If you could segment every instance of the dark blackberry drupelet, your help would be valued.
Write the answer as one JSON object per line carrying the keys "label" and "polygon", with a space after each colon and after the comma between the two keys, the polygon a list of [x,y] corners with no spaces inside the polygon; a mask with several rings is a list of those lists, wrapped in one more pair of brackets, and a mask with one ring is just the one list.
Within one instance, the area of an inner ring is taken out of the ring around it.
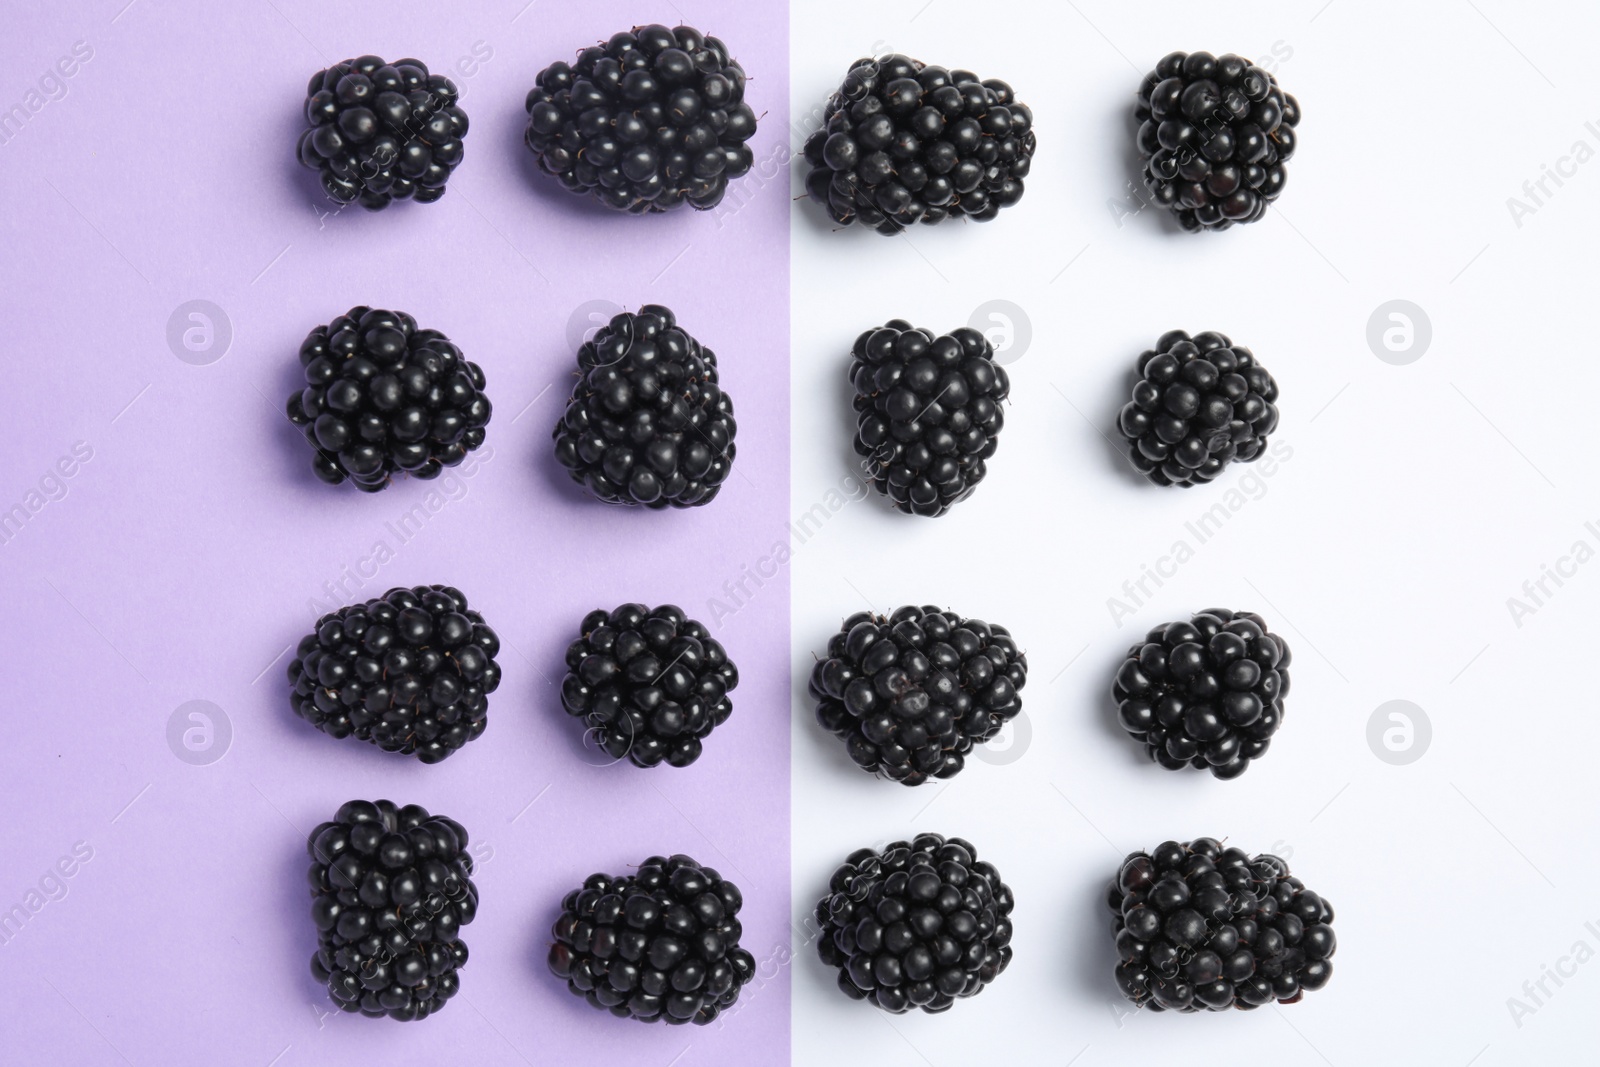
{"label": "dark blackberry drupelet", "polygon": [[713,501],[732,469],[737,428],[731,399],[719,386],[717,356],[677,325],[673,312],[659,305],[646,305],[637,313],[620,313],[577,353],[578,378],[563,416],[554,429],[556,458],[572,477],[606,503],[662,508],[699,506]]}
{"label": "dark blackberry drupelet", "polygon": [[459,969],[469,957],[460,929],[474,920],[478,903],[467,831],[457,822],[416,805],[397,806],[389,800],[355,801],[342,805],[333,821],[320,824],[309,836],[311,916],[318,933],[318,948],[311,961],[312,976],[327,986],[332,1000],[342,1011],[405,1021],[421,1019],[441,1009],[459,990]]}
{"label": "dark blackberry drupelet", "polygon": [[361,490],[374,493],[387,487],[394,476],[403,472],[422,479],[436,478],[443,468],[457,465],[483,442],[492,411],[482,371],[439,331],[419,328],[410,314],[360,306],[309,333],[299,350],[306,386],[288,398],[287,414],[316,450],[312,465],[317,477],[332,485],[349,479]]}
{"label": "dark blackberry drupelet", "polygon": [[753,956],[740,946],[742,895],[737,886],[685,855],[648,857],[631,876],[594,875],[564,897],[547,960],[551,972],[566,982],[570,992],[617,1016],[648,1022],[708,1024],[737,1001],[743,986],[755,976]]}
{"label": "dark blackberry drupelet", "polygon": [[1018,101],[1007,82],[979,79],[973,72],[926,65],[901,54],[857,61],[826,105],[823,126],[804,143],[807,193],[840,225],[859,223],[884,234],[896,234],[916,223],[933,224],[958,216],[986,222],[1021,199],[1036,143],[1031,110]]}
{"label": "dark blackberry drupelet", "polygon": [[302,639],[287,672],[292,688],[290,701],[295,713],[323,732],[337,738],[354,737],[391,752],[414,755],[425,764],[440,762],[485,732],[489,695],[500,683],[501,670],[495,659],[500,641],[458,589],[435,585],[392,589],[382,598],[342,608],[319,619],[315,632]]}
{"label": "dark blackberry drupelet", "polygon": [[1004,421],[1002,403],[1009,395],[1010,381],[1005,369],[995,362],[992,344],[977,330],[964,326],[943,337],[896,319],[881,327],[863,332],[854,344],[850,369],[857,423],[854,447],[875,489],[889,497],[897,511],[937,517],[971,494],[986,474],[986,461],[994,456]]}
{"label": "dark blackberry drupelet", "polygon": [[913,786],[961,772],[967,752],[993,738],[1021,709],[1020,691],[1026,682],[1027,660],[1005,628],[930,607],[906,606],[886,618],[866,611],[851,615],[829,642],[826,658],[815,663],[809,686],[819,723],[844,742],[850,758],[864,770]]}
{"label": "dark blackberry drupelet", "polygon": [[1119,429],[1128,444],[1132,464],[1155,484],[1185,486],[1213,481],[1232,460],[1248,462],[1258,458],[1279,421],[1277,384],[1246,347],[1234,345],[1226,335],[1209,331],[1192,336],[1177,329],[1160,336],[1155,348],[1140,355],[1132,398],[1119,413]]}
{"label": "dark blackberry drupelet", "polygon": [[1284,189],[1287,163],[1295,151],[1300,110],[1294,97],[1280,90],[1273,75],[1236,55],[1174,52],[1163,58],[1140,86],[1135,113],[1141,124],[1135,137],[1143,163],[1143,180],[1155,203],[1172,211],[1185,231],[1218,230],[1258,220]]}
{"label": "dark blackberry drupelet", "polygon": [[852,999],[866,1000],[895,1015],[917,1008],[932,1014],[948,1010],[957,998],[975,996],[1011,962],[1013,893],[992,864],[977,860],[974,846],[960,838],[925,832],[909,842],[895,841],[879,852],[867,847],[851,854],[832,876],[828,894],[816,906],[818,953],[825,964],[838,968],[838,988]]}
{"label": "dark blackberry drupelet", "polygon": [[584,617],[579,636],[565,652],[568,671],[561,688],[562,702],[568,714],[583,721],[595,742],[617,760],[628,758],[638,767],[687,766],[700,757],[703,739],[727,720],[733,708],[727,694],[738,685],[738,670],[704,626],[672,604],[652,609],[640,604],[626,604],[612,611],[595,610]]}
{"label": "dark blackberry drupelet", "polygon": [[1115,968],[1115,981],[1126,999],[1154,1011],[1249,1010],[1271,1003],[1290,1004],[1300,1001],[1305,991],[1323,988],[1331,976],[1336,945],[1333,906],[1290,874],[1287,862],[1271,854],[1253,857],[1209,837],[1184,844],[1169,840],[1150,852],[1130,853],[1111,882],[1107,900],[1113,914],[1112,931],[1121,962]]}
{"label": "dark blackberry drupelet", "polygon": [[1208,770],[1219,779],[1233,779],[1264,754],[1283,720],[1283,699],[1290,690],[1290,649],[1282,637],[1269,632],[1260,615],[1214,608],[1195,614],[1191,621],[1169,623],[1151,630],[1143,643],[1133,647],[1119,669],[1111,688],[1122,727],[1145,746],[1150,759],[1173,771],[1188,766]]}
{"label": "dark blackberry drupelet", "polygon": [[756,131],[756,114],[744,100],[746,76],[723,42],[686,26],[648,25],[614,35],[607,43],[582,49],[574,63],[556,62],[541,72],[526,98],[527,124],[524,143],[537,155],[540,168],[574,193],[590,195],[609,207],[635,214],[662,212],[687,204],[701,211],[713,208],[723,199],[729,181],[747,174],[754,158],[747,143]]}
{"label": "dark blackberry drupelet", "polygon": [[443,196],[450,173],[461,161],[468,120],[454,82],[441,74],[430,74],[422,60],[403,59],[391,64],[371,54],[340,63],[311,77],[305,111],[309,128],[300,135],[297,152],[302,165],[320,172],[322,186],[330,197],[341,204],[357,202],[369,210],[380,210],[397,198],[429,203]]}

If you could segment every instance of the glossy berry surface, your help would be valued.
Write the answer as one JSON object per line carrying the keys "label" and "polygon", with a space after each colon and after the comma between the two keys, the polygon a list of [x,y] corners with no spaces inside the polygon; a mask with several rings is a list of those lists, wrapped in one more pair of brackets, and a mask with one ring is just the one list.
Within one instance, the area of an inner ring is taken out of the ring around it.
{"label": "glossy berry surface", "polygon": [[934,224],[956,217],[988,222],[1021,199],[1036,144],[1032,114],[1003,80],[980,80],[973,72],[926,65],[901,54],[857,61],[826,105],[823,125],[804,144],[807,193],[840,225],[862,224],[888,236],[917,223]]}
{"label": "glossy berry surface", "polygon": [[345,1012],[406,1021],[421,1019],[441,1009],[459,990],[458,970],[469,958],[460,930],[475,919],[478,903],[467,831],[458,823],[413,804],[400,807],[387,800],[344,803],[332,821],[320,824],[309,836],[311,915],[319,946],[311,961],[312,975],[327,986],[333,1002]]}
{"label": "glossy berry surface", "polygon": [[566,896],[554,926],[547,961],[552,973],[566,982],[570,992],[617,1016],[647,1022],[708,1024],[738,1000],[742,987],[755,976],[755,961],[740,945],[742,896],[737,886],[686,855],[648,857],[632,875],[595,874]]}
{"label": "glossy berry surface", "polygon": [[427,765],[440,762],[485,732],[489,695],[500,683],[501,669],[495,659],[501,643],[458,589],[438,585],[392,589],[381,598],[340,609],[319,619],[315,631],[302,639],[287,672],[292,688],[290,701],[295,713],[329,736],[362,740],[390,752],[413,755]]}
{"label": "glossy berry surface", "polygon": [[1136,137],[1143,168],[1143,180],[1154,202],[1172,211],[1183,228],[1191,232],[1227,229],[1234,224],[1258,221],[1285,187],[1286,165],[1295,151],[1300,110],[1295,98],[1281,90],[1272,74],[1231,53],[1218,57],[1206,52],[1175,52],[1165,56],[1140,85],[1135,114],[1140,123]]}
{"label": "glossy berry surface", "polygon": [[700,506],[713,501],[732,469],[737,428],[731,399],[719,386],[717,356],[680,327],[669,308],[646,304],[639,312],[618,314],[577,353],[578,380],[554,435],[557,461],[595,496],[608,503],[655,508]]}
{"label": "glossy berry surface", "polygon": [[287,399],[287,415],[316,450],[312,463],[315,475],[331,485],[349,480],[366,492],[382,491],[400,472],[424,479],[436,478],[444,467],[456,466],[483,442],[492,411],[482,371],[439,331],[419,328],[414,318],[404,313],[359,306],[309,333],[299,352],[306,385]]}
{"label": "glossy berry surface", "polygon": [[892,842],[880,852],[867,847],[851,854],[832,876],[828,894],[816,906],[818,952],[825,964],[838,968],[838,988],[852,999],[865,1000],[896,1015],[918,1008],[931,1014],[948,1010],[957,999],[978,994],[1011,962],[1013,893],[992,864],[978,860],[975,846],[960,838],[925,832],[913,840]]}
{"label": "glossy berry surface", "polygon": [[930,607],[906,606],[886,617],[863,611],[849,617],[828,643],[827,657],[815,663],[809,685],[819,724],[844,742],[850,758],[864,770],[912,786],[961,772],[967,752],[993,738],[1021,709],[1020,691],[1026,683],[1027,660],[1005,628]]}
{"label": "glossy berry surface", "polygon": [[1227,336],[1213,331],[1190,335],[1178,329],[1160,336],[1155,347],[1140,356],[1131,400],[1121,409],[1118,424],[1134,467],[1158,485],[1183,487],[1212,481],[1234,460],[1249,462],[1259,457],[1279,420],[1277,383],[1247,348],[1233,344]]}
{"label": "glossy berry surface", "polygon": [[444,75],[432,74],[420,59],[402,59],[391,64],[369,54],[319,72],[310,80],[305,110],[308,127],[300,136],[296,153],[302,164],[319,172],[324,191],[339,204],[355,202],[370,210],[380,210],[395,200],[435,201],[443,196],[452,170],[461,163],[468,120],[454,83]]}
{"label": "glossy berry surface", "polygon": [[1116,984],[1128,1001],[1154,1011],[1249,1010],[1271,1003],[1292,1004],[1329,982],[1336,945],[1333,907],[1292,875],[1286,862],[1275,855],[1250,856],[1209,837],[1185,843],[1167,841],[1151,852],[1133,852],[1124,861],[1110,885],[1107,900],[1113,914],[1112,931],[1120,960],[1115,969]]}
{"label": "glossy berry surface", "polygon": [[966,326],[942,336],[894,319],[882,327],[862,333],[854,344],[849,372],[853,386],[857,428],[854,445],[874,488],[889,497],[897,511],[937,517],[971,494],[986,474],[986,461],[994,457],[1004,420],[1002,405],[1009,395],[1010,382],[1006,371],[994,361],[994,347],[981,332]]}
{"label": "glossy berry surface", "polygon": [[1266,752],[1283,719],[1283,700],[1290,688],[1290,648],[1281,636],[1270,633],[1259,614],[1210,608],[1194,615],[1190,621],[1169,623],[1151,630],[1143,643],[1134,646],[1118,670],[1111,690],[1122,727],[1144,745],[1149,758],[1169,769],[1204,768],[1220,779],[1236,778]]}
{"label": "glossy berry surface", "polygon": [[568,646],[565,660],[568,671],[561,690],[564,709],[587,726],[590,737],[617,761],[627,757],[638,767],[688,766],[701,756],[703,739],[730,717],[732,706],[727,694],[738,685],[738,672],[722,645],[698,622],[687,618],[681,608],[669,605],[652,609],[640,604],[626,604],[612,611],[594,610],[582,620],[580,636]]}
{"label": "glossy berry surface", "polygon": [[747,174],[754,160],[748,142],[756,130],[756,114],[744,100],[746,76],[723,42],[686,26],[648,25],[614,35],[607,43],[582,49],[574,63],[556,62],[542,71],[527,96],[525,142],[538,158],[538,166],[575,194],[590,195],[608,207],[636,214],[663,212],[687,204],[699,210],[710,210],[723,200],[729,181]]}

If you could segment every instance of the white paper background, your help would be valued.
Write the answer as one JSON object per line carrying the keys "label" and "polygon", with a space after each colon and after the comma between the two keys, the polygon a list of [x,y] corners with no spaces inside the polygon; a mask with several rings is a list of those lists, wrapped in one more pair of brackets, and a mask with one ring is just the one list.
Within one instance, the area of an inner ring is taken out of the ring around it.
{"label": "white paper background", "polygon": [[[1600,561],[1586,563],[1518,628],[1505,602],[1580,539],[1600,550],[1592,420],[1599,394],[1592,317],[1600,158],[1586,161],[1516,226],[1506,202],[1583,142],[1600,151],[1600,75],[1591,60],[1600,18],[1590,5],[1517,6],[1504,0],[1398,5],[1346,0],[1229,5],[795,0],[793,110],[802,123],[860,54],[890,50],[1008,80],[1035,112],[1039,146],[1025,199],[988,226],[949,224],[893,239],[831,228],[815,204],[796,203],[793,230],[793,511],[798,518],[851,475],[848,351],[857,332],[898,316],[947,332],[992,298],[1015,302],[1031,322],[1032,343],[1013,364],[1008,422],[989,476],[972,498],[935,521],[893,514],[878,496],[842,506],[794,554],[794,1063],[879,1065],[1145,1062],[1482,1065],[1592,1061],[1600,962],[1569,957],[1579,940],[1600,952],[1599,854],[1592,754],[1600,737],[1592,676]],[[1125,851],[1203,834],[1290,857],[1295,872],[1336,904],[1340,948],[1331,985],[1296,1006],[1218,1016],[1127,1015],[1115,988],[1103,888]],[[1028,748],[1009,766],[973,761],[951,782],[909,789],[863,776],[815,722],[804,688],[813,658],[848,612],[931,602],[1009,626],[1029,652]],[[891,1017],[839,995],[800,926],[848,851],[923,830],[968,836],[1017,892],[1015,962],[990,988],[944,1015]],[[1116,221],[1132,168],[1130,107],[1143,73],[1177,47],[1268,57],[1305,112],[1281,212],[1222,234],[1184,235],[1150,212]],[[1118,660],[1146,628],[1214,604],[1261,611],[1296,651],[1285,725],[1268,756],[1233,783],[1157,769],[1115,725],[1106,687]],[[1136,482],[1108,442],[1136,355],[1168,328],[1220,329],[1254,350],[1279,381],[1287,459],[1266,479],[1259,464],[1234,466],[1215,486],[1179,492]],[[1390,699],[1415,701],[1432,722],[1432,746],[1412,765],[1387,765],[1367,746],[1368,717]],[[1431,347],[1407,367],[1380,362],[1365,340],[1369,316],[1392,298],[1419,304],[1432,324]],[[1197,551],[1120,629],[1105,602],[1181,538]],[[1221,532],[1201,546],[1185,528],[1233,486],[1248,494]],[[1536,1004],[1522,988],[1559,964],[1567,976]],[[1536,1009],[1514,1021],[1508,997]]]}

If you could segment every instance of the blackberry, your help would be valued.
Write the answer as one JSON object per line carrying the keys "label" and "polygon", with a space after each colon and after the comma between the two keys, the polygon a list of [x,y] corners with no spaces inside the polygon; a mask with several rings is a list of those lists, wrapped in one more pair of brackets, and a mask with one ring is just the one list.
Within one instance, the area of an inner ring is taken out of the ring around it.
{"label": "blackberry", "polygon": [[936,517],[970,495],[986,474],[985,462],[995,454],[1004,419],[1001,403],[1008,398],[1010,383],[1006,371],[994,361],[994,347],[980,331],[964,326],[942,337],[898,319],[860,335],[853,348],[850,369],[857,423],[854,451],[863,458],[872,486],[889,497],[897,511]]}
{"label": "blackberry", "polygon": [[973,72],[926,65],[903,55],[893,54],[881,58],[856,60],[825,108],[823,125],[804,144],[807,192],[840,226],[860,223],[882,234],[896,234],[916,223],[935,224],[958,216],[986,222],[1021,199],[1036,143],[1031,110],[1019,101],[1008,83],[994,79],[981,81]]}
{"label": "blackberry", "polygon": [[1233,459],[1248,462],[1258,458],[1279,421],[1277,384],[1246,347],[1234,345],[1226,335],[1208,331],[1193,336],[1176,329],[1160,336],[1154,349],[1143,352],[1137,363],[1138,378],[1129,401],[1120,411],[1119,428],[1127,443],[1132,464],[1155,484],[1185,486],[1213,481]]}
{"label": "blackberry", "polygon": [[547,963],[552,973],[566,982],[570,992],[617,1016],[648,1022],[708,1024],[733,1005],[755,973],[755,959],[740,946],[742,894],[736,885],[686,855],[648,857],[632,875],[593,874],[563,899],[561,916],[554,923]]}
{"label": "blackberry", "polygon": [[319,619],[315,631],[302,639],[287,672],[293,688],[289,700],[296,714],[323,732],[336,738],[355,737],[388,751],[415,756],[425,764],[439,763],[485,731],[489,696],[500,684],[501,670],[495,659],[500,641],[459,590],[441,585],[392,589],[381,598],[342,608]]}
{"label": "blackberry", "polygon": [[320,172],[323,189],[340,204],[355,202],[370,210],[380,210],[396,199],[432,202],[443,196],[450,173],[461,161],[468,120],[454,82],[441,74],[431,74],[420,59],[401,59],[390,65],[375,55],[344,61],[311,77],[305,111],[309,128],[301,134],[296,152],[302,164]]}
{"label": "blackberry", "polygon": [[323,482],[338,484],[349,478],[361,491],[382,491],[400,471],[425,480],[439,476],[443,467],[455,466],[482,444],[491,413],[483,372],[438,330],[419,329],[414,318],[404,313],[360,306],[311,331],[299,350],[306,386],[287,400],[287,414],[316,450],[312,470]]}
{"label": "blackberry", "polygon": [[538,156],[539,167],[573,193],[591,195],[608,207],[637,214],[669,211],[686,203],[699,210],[713,209],[723,198],[729,181],[749,172],[754,158],[747,143],[756,131],[756,114],[744,100],[746,74],[722,41],[686,26],[648,25],[614,35],[607,43],[582,49],[574,63],[556,62],[542,71],[524,101],[528,117],[524,143]]}
{"label": "blackberry", "polygon": [[839,969],[838,986],[846,995],[899,1015],[917,1007],[930,1014],[948,1010],[957,998],[976,995],[1011,962],[1013,893],[992,864],[977,860],[974,846],[960,838],[925,832],[911,841],[894,841],[880,852],[867,847],[851,854],[832,876],[828,894],[816,905],[818,951],[824,963]]}
{"label": "blackberry", "polygon": [[727,720],[733,708],[727,694],[738,685],[738,670],[706,628],[672,604],[652,609],[640,604],[625,604],[613,611],[594,610],[584,617],[579,636],[566,651],[568,673],[562,682],[562,703],[569,715],[582,720],[597,743],[618,761],[627,756],[638,767],[687,766],[700,757],[703,739]]}
{"label": "blackberry", "polygon": [[1020,691],[1026,683],[1027,663],[1006,628],[931,607],[905,606],[885,618],[866,611],[851,615],[828,643],[828,657],[815,663],[808,690],[817,701],[817,722],[844,742],[850,758],[863,769],[910,786],[957,775],[972,748],[993,738],[1021,709]]}
{"label": "blackberry", "polygon": [[1264,754],[1283,720],[1283,699],[1290,690],[1290,648],[1281,636],[1270,633],[1260,615],[1214,608],[1195,614],[1190,621],[1169,623],[1151,630],[1143,643],[1133,647],[1117,672],[1112,689],[1122,727],[1145,746],[1150,759],[1173,771],[1187,766],[1208,769],[1219,779],[1233,779]]}
{"label": "blackberry", "polygon": [[1330,979],[1336,945],[1333,906],[1290,874],[1285,860],[1266,854],[1253,857],[1208,837],[1183,844],[1170,840],[1149,853],[1135,851],[1124,860],[1109,888],[1108,903],[1113,914],[1112,929],[1120,960],[1114,971],[1117,984],[1126,999],[1154,1011],[1249,1010],[1271,1003],[1298,1003],[1306,990],[1321,989]]}
{"label": "blackberry", "polygon": [[421,1019],[437,1011],[460,990],[458,971],[469,956],[460,929],[474,920],[479,895],[470,877],[473,869],[468,833],[459,823],[416,806],[354,800],[341,806],[333,821],[320,824],[309,836],[311,916],[318,933],[318,948],[309,965],[316,980],[327,985],[332,1000],[342,1011],[405,1021]]}
{"label": "blackberry", "polygon": [[618,314],[577,353],[579,379],[554,433],[556,458],[572,477],[606,503],[656,508],[701,506],[716,498],[735,458],[733,402],[719,386],[716,355],[677,325],[674,313],[664,306],[646,305],[637,313]]}
{"label": "blackberry", "polygon": [[1179,52],[1165,56],[1140,85],[1135,114],[1140,123],[1136,136],[1145,185],[1156,203],[1172,211],[1185,231],[1223,230],[1235,224],[1258,221],[1284,188],[1287,163],[1295,151],[1300,109],[1294,97],[1281,90],[1272,74],[1233,54],[1216,57],[1206,52]]}

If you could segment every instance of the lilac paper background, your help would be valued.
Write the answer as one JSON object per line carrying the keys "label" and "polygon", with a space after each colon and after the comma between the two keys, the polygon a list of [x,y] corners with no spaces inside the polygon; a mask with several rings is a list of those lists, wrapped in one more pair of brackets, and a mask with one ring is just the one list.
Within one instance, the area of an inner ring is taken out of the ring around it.
{"label": "lilac paper background", "polygon": [[[546,932],[561,894],[594,870],[620,870],[653,852],[689,851],[745,889],[745,944],[762,961],[788,943],[788,587],[780,575],[716,630],[742,669],[734,716],[687,771],[591,767],[556,699],[563,650],[584,611],[629,600],[679,603],[710,624],[707,600],[781,534],[787,519],[787,183],[751,184],[739,209],[642,220],[611,215],[530,180],[530,158],[520,144],[523,95],[542,65],[641,20],[686,21],[725,38],[754,77],[758,159],[771,159],[786,137],[787,30],[783,5],[698,2],[426,5],[111,1],[14,11],[0,55],[0,108],[11,106],[80,39],[94,55],[0,150],[5,389],[0,395],[0,509],[20,502],[79,440],[94,454],[0,551],[6,727],[0,911],[20,902],[79,840],[94,854],[0,949],[0,1058],[17,1063],[553,1063],[728,1064],[772,1061],[788,1043],[788,971],[751,991],[724,1027],[646,1028],[592,1012],[544,971]],[[406,1026],[332,1014],[306,968],[314,944],[303,885],[303,834],[347,798],[422,802],[472,830],[483,900],[458,1001],[424,1024]],[[347,600],[432,580],[458,584],[504,638],[504,677],[485,737],[435,768],[318,734],[288,712],[282,650],[311,627],[325,583],[359,571],[380,540],[394,552]],[[570,385],[569,315],[597,298],[628,306],[660,300],[718,354],[742,424],[734,477],[712,507],[674,514],[615,511],[582,498],[553,464],[548,435]],[[282,408],[305,331],[359,302],[401,307],[449,335],[485,368],[496,414],[474,475],[451,482],[402,482],[374,498],[318,484]],[[461,83],[472,122],[464,163],[440,204],[317,217],[326,202],[292,157],[306,78],[325,64],[368,51],[449,67],[476,47],[493,55]],[[220,304],[233,324],[231,350],[212,366],[181,363],[165,343],[168,315],[194,297]],[[211,766],[182,763],[167,744],[168,717],[193,698],[220,705],[232,726],[231,748]],[[433,489],[438,508],[408,541],[389,527]]]}

